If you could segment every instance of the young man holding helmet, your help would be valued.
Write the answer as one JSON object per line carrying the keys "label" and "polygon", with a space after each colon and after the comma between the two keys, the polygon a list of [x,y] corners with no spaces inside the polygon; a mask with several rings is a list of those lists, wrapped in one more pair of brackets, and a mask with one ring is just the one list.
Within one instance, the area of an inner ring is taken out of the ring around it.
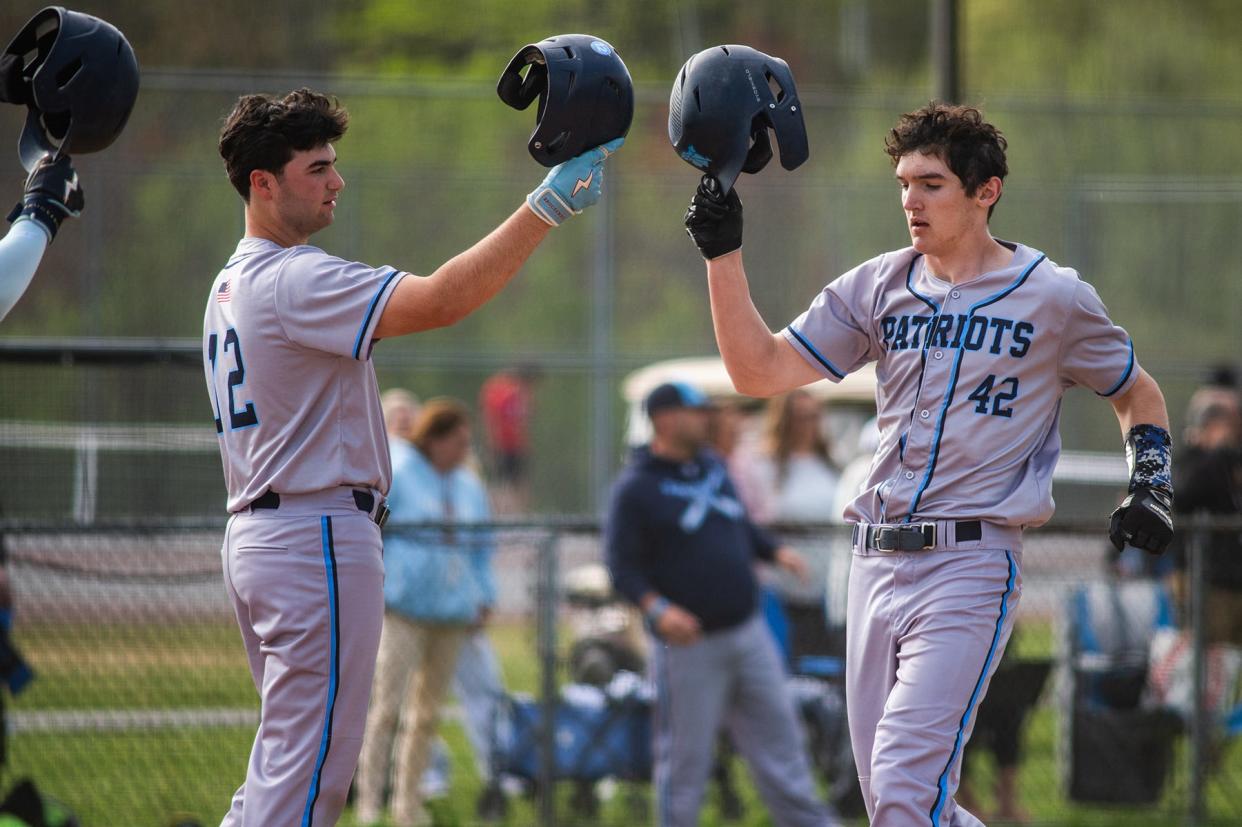
{"label": "young man holding helmet", "polygon": [[335,99],[302,88],[283,97],[244,95],[226,119],[219,147],[230,180],[245,203],[246,233],[211,286],[203,323],[204,370],[221,450],[231,514],[222,549],[226,587],[235,609],[256,687],[262,697],[262,714],[245,782],[236,793],[223,827],[335,824],[341,812],[358,757],[376,660],[384,602],[381,528],[386,518],[391,469],[371,351],[380,340],[454,324],[499,293],[553,227],[595,203],[602,193],[603,163],[624,142],[621,134],[596,136],[576,108],[553,101],[541,108],[541,119],[558,118],[587,144],[581,155],[545,154],[548,176],[499,227],[425,277],[337,258],[309,244],[310,236],[330,225],[345,182],[337,169],[335,145],[347,129],[347,115]]}
{"label": "young man holding helmet", "polygon": [[[876,825],[979,825],[979,820],[954,803],[962,755],[976,712],[1008,640],[1021,591],[1022,532],[1052,516],[1051,475],[1061,446],[1057,430],[1062,392],[1079,383],[1111,402],[1121,426],[1132,471],[1129,495],[1112,516],[1109,534],[1116,547],[1131,544],[1158,554],[1172,537],[1168,417],[1156,382],[1137,365],[1129,335],[1111,322],[1095,290],[1072,270],[1054,265],[1038,250],[993,238],[987,225],[1007,173],[1005,138],[972,107],[933,103],[902,117],[885,142],[895,169],[911,245],[869,260],[827,285],[808,310],[778,334],[771,333],[751,301],[742,256],[742,204],[734,188],[710,177],[722,161],[714,157],[686,215],[687,230],[705,257],[716,341],[739,392],[766,397],[825,378],[836,382],[866,362],[876,361],[881,441],[865,488],[844,513],[855,526],[848,609],[847,688],[851,738],[868,815]],[[765,129],[747,117],[741,131]]]}

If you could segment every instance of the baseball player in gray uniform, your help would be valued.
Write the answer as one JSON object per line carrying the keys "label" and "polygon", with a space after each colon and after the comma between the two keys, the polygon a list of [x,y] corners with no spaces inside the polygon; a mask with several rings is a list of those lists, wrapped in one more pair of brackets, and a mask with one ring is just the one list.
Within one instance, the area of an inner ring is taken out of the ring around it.
{"label": "baseball player in gray uniform", "polygon": [[848,597],[847,690],[850,731],[865,804],[872,822],[887,827],[981,824],[954,802],[963,748],[971,733],[974,717],[1009,638],[1021,591],[1022,531],[1046,522],[1052,513],[1051,481],[1059,450],[1058,420],[1062,395],[1069,386],[1084,385],[1111,403],[1120,422],[1132,471],[1129,494],[1111,518],[1110,539],[1159,552],[1172,537],[1168,419],[1160,389],[1136,362],[1132,341],[1109,317],[1095,290],[1070,269],[1058,266],[1036,249],[995,239],[987,226],[1007,172],[1005,138],[973,108],[934,103],[902,117],[887,139],[912,245],[867,261],[828,284],[806,311],[781,332],[772,335],[750,299],[741,253],[742,207],[735,189],[724,199],[713,179],[703,181],[686,216],[687,229],[705,256],[717,342],[737,390],[755,396],[769,396],[824,378],[835,382],[865,363],[875,361],[881,439],[864,489],[844,513],[856,528]]}
{"label": "baseball player in gray uniform", "polygon": [[380,339],[448,325],[470,314],[504,286],[552,227],[596,201],[601,193],[604,159],[621,145],[620,138],[554,167],[522,206],[491,234],[426,277],[339,259],[307,243],[311,235],[329,225],[344,182],[336,167],[335,143],[346,131],[347,115],[334,100],[304,88],[281,98],[253,95],[240,98],[224,126],[219,145],[230,180],[245,201],[246,233],[212,285],[204,319],[204,365],[232,512],[222,547],[225,584],[237,616],[262,710],[246,777],[222,823],[228,827],[334,825],[342,810],[359,753],[383,614],[381,536],[391,465],[371,352]]}

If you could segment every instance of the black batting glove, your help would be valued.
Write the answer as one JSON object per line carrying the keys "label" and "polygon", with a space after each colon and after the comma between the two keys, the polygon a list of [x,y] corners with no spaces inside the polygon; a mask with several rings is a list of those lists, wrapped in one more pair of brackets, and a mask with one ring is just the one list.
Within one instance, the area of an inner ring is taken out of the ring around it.
{"label": "black batting glove", "polygon": [[1146,423],[1133,426],[1125,436],[1125,454],[1131,475],[1127,496],[1110,517],[1109,538],[1119,552],[1128,544],[1156,554],[1162,553],[1170,543],[1173,535],[1172,505],[1173,495],[1171,460],[1171,438],[1167,430],[1156,425]]}
{"label": "black batting glove", "polygon": [[1135,488],[1112,513],[1109,530],[1109,539],[1120,553],[1127,544],[1159,555],[1168,547],[1174,532],[1172,513],[1172,491],[1168,489],[1140,487]]}
{"label": "black batting glove", "polygon": [[732,188],[726,197],[721,195],[719,183],[713,177],[704,175],[684,218],[687,232],[706,259],[714,259],[739,249],[742,244],[743,210],[736,188]]}
{"label": "black batting glove", "polygon": [[17,204],[7,218],[11,223],[23,217],[37,222],[49,232],[49,240],[54,238],[61,223],[66,217],[78,217],[84,207],[84,194],[69,156],[62,156],[54,161],[49,154],[41,160],[27,178],[23,200]]}

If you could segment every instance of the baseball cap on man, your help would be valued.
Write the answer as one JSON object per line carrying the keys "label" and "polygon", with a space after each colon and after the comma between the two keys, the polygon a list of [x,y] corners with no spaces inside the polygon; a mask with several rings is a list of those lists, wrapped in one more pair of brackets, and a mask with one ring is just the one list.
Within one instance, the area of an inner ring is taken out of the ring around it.
{"label": "baseball cap on man", "polygon": [[711,401],[703,392],[691,385],[684,382],[672,382],[659,385],[647,395],[644,405],[648,416],[652,416],[660,411],[677,408],[700,408],[704,409],[712,407]]}

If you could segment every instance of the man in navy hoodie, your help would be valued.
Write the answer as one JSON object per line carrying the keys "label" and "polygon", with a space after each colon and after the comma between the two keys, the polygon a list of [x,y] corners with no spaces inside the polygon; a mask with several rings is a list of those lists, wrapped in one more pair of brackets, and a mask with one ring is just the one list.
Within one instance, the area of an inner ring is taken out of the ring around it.
{"label": "man in navy hoodie", "polygon": [[607,560],[616,588],[644,611],[652,637],[652,672],[657,688],[654,728],[655,785],[661,827],[697,826],[705,784],[712,766],[717,734],[723,722],[749,766],[759,792],[779,827],[823,827],[837,823],[817,795],[777,646],[758,609],[758,585],[753,569],[756,557],[806,577],[806,562],[793,550],[778,543],[749,519],[719,458],[707,449],[709,400],[698,390],[683,383],[668,383],[655,388],[645,400],[654,433],[649,445],[639,448],[613,487],[606,528]]}

